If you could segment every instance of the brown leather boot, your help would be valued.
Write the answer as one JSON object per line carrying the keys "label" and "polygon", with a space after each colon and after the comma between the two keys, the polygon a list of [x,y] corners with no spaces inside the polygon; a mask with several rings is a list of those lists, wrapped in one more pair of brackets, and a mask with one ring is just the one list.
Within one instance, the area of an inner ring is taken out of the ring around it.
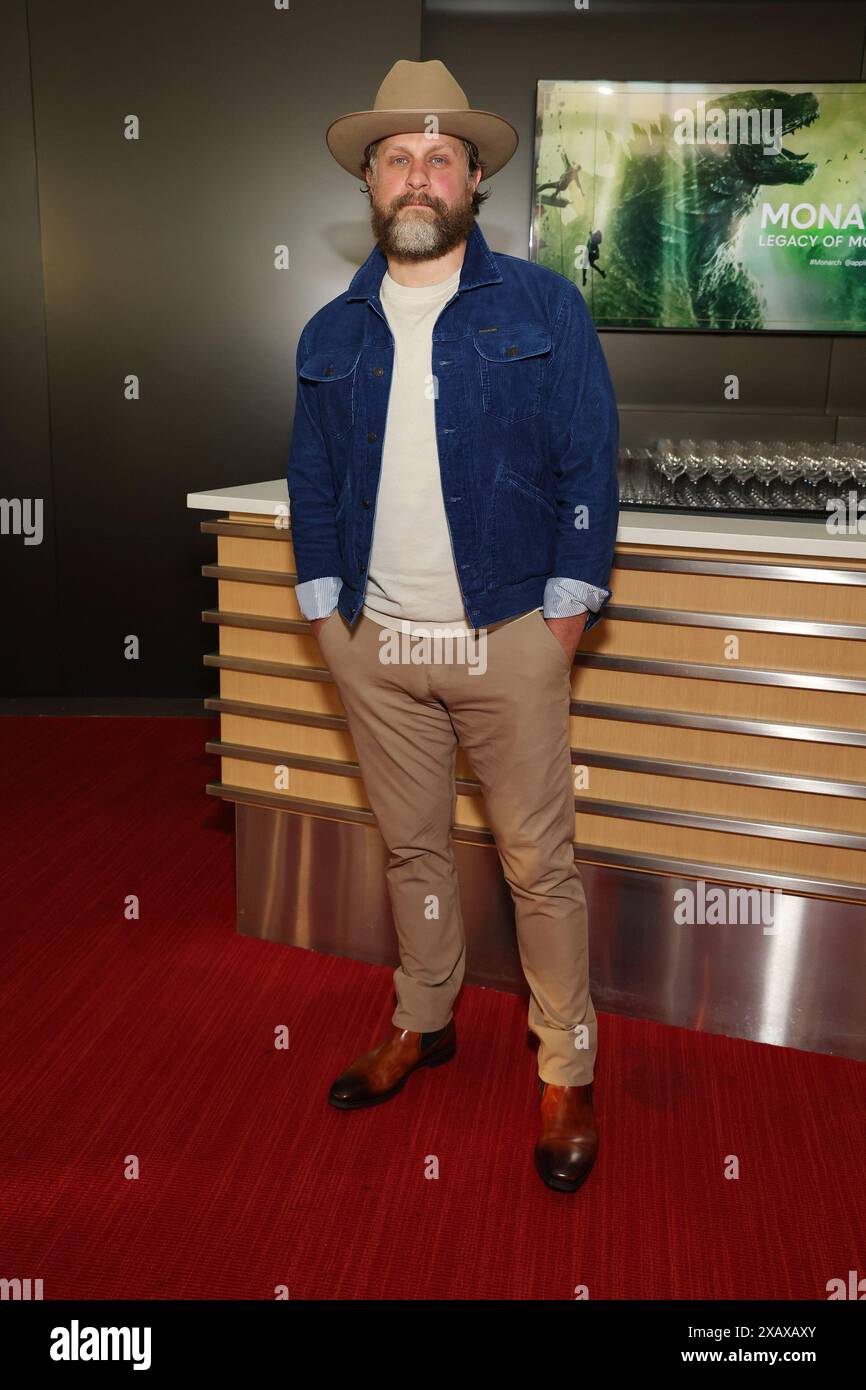
{"label": "brown leather boot", "polygon": [[575,1192],[588,1177],[597,1156],[598,1142],[592,1103],[592,1083],[582,1086],[561,1086],[540,1081],[541,1093],[540,1111],[541,1128],[535,1151],[535,1162],[538,1173],[549,1187],[562,1192]]}
{"label": "brown leather boot", "polygon": [[382,1044],[358,1058],[331,1086],[328,1098],[330,1104],[341,1109],[359,1108],[378,1104],[395,1096],[404,1086],[409,1074],[420,1066],[438,1066],[453,1058],[456,1051],[456,1027],[452,1016],[441,1036],[425,1048],[421,1048],[422,1033],[398,1028],[391,1022],[389,1036]]}

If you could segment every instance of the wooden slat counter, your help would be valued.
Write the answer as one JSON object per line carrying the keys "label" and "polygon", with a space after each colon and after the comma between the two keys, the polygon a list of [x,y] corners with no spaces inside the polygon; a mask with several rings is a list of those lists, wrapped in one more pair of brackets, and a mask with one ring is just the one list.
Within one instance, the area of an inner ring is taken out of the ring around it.
{"label": "wooden slat counter", "polygon": [[[572,676],[572,760],[581,771],[575,796],[575,845],[580,863],[685,882],[697,872],[707,880],[775,887],[804,899],[859,905],[866,897],[866,536],[831,535],[820,522],[623,512],[606,618],[583,637]],[[209,793],[268,811],[283,809],[308,817],[374,824],[338,693],[298,604],[284,481],[189,496],[189,506],[225,512],[201,527],[216,538],[215,559],[203,572],[216,581],[217,604],[202,616],[214,629],[214,650],[204,660],[219,670],[219,696],[205,702],[220,715],[220,739],[207,747],[221,757],[221,777]],[[454,837],[475,844],[491,843],[483,802],[469,762],[459,749]]]}

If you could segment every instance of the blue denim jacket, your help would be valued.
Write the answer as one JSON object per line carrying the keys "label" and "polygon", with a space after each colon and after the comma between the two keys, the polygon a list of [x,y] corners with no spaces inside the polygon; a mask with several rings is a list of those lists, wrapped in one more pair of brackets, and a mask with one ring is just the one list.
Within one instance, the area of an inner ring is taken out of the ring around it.
{"label": "blue denim jacket", "polygon": [[[554,270],[490,250],[476,222],[468,238],[457,291],[440,312],[432,334],[432,370],[438,389],[435,401],[436,436],[446,516],[467,619],[476,629],[543,605],[545,617],[590,610],[586,630],[599,620],[606,602],[618,520],[619,421],[609,372],[591,316],[577,287]],[[353,625],[364,603],[395,345],[378,293],[388,260],[375,247],[345,292],[320,309],[304,327],[296,352],[297,396],[287,476],[299,603],[306,618],[322,616],[334,607]]]}

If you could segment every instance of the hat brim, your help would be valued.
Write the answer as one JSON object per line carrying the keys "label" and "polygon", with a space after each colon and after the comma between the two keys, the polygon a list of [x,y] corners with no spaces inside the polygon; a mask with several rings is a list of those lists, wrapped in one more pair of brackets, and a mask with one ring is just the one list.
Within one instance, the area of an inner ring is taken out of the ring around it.
{"label": "hat brim", "polygon": [[429,129],[430,115],[435,116],[439,123],[439,133],[472,140],[478,148],[485,179],[499,171],[513,155],[519,142],[518,134],[514,127],[502,117],[486,111],[404,109],[400,110],[354,112],[337,118],[327,129],[326,140],[331,154],[346,171],[358,178],[363,178],[361,167],[365,148],[370,142],[392,135],[406,133],[422,133]]}

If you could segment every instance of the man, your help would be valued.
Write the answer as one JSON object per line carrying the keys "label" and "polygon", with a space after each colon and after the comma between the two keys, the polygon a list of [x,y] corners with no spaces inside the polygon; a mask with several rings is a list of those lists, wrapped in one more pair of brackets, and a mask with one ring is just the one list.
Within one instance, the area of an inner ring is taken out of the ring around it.
{"label": "man", "polygon": [[541,1122],[535,1153],[536,1170],[550,1187],[574,1192],[588,1176],[599,1146],[591,1098],[598,1039],[589,985],[586,900],[573,852],[574,810],[570,739],[570,674],[581,632],[598,621],[607,600],[618,513],[618,421],[611,383],[595,329],[577,287],[550,269],[490,251],[474,218],[483,198],[476,186],[508,162],[518,135],[503,118],[473,109],[443,63],[397,61],[381,84],[373,110],[342,116],[328,128],[327,145],[342,167],[365,178],[376,246],[347,289],[308,321],[298,345],[295,423],[287,472],[299,609],[310,622],[342,700],[371,808],[388,849],[387,880],[402,962],[394,974],[397,1002],[388,1037],[356,1060],[333,1084],[328,1100],[345,1110],[381,1103],[396,1095],[414,1069],[448,1061],[457,1050],[453,1006],[464,975],[465,943],[451,839],[456,746],[462,743],[477,777],[514,903],[520,957],[530,990],[529,1027],[537,1035]]}

